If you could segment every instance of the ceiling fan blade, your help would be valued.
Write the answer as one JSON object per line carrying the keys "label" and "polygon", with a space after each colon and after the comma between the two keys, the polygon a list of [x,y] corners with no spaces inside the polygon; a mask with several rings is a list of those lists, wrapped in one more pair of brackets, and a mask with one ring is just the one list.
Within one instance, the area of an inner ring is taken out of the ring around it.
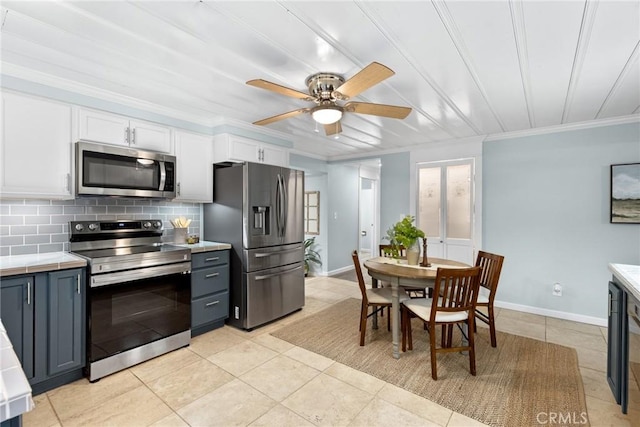
{"label": "ceiling fan blade", "polygon": [[271,82],[261,79],[255,79],[246,82],[246,84],[278,93],[282,95],[304,100],[314,100],[310,95],[287,87]]}
{"label": "ceiling fan blade", "polygon": [[328,124],[324,125],[325,133],[328,136],[340,133],[342,132],[341,122],[337,120],[337,122],[330,124]]}
{"label": "ceiling fan blade", "polygon": [[406,118],[412,110],[411,108],[407,107],[379,104],[359,102],[349,102],[344,105],[346,111],[358,113],[400,119]]}
{"label": "ceiling fan blade", "polygon": [[259,125],[265,125],[282,120],[289,118],[294,117],[298,115],[303,114],[309,111],[309,109],[305,108],[303,109],[299,109],[288,112],[267,118],[255,122],[252,124]]}
{"label": "ceiling fan blade", "polygon": [[387,67],[377,62],[373,62],[367,66],[340,86],[334,91],[339,93],[343,97],[340,99],[349,99],[359,94],[365,90],[379,83],[395,74],[395,72]]}

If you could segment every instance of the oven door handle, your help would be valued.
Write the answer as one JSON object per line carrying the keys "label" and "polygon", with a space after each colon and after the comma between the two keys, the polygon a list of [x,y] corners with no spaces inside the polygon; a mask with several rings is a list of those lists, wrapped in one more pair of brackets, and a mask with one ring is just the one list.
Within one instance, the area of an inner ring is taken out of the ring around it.
{"label": "oven door handle", "polygon": [[90,287],[93,288],[115,284],[118,284],[143,279],[174,274],[181,274],[190,273],[192,263],[188,262],[151,267],[97,275],[91,275]]}

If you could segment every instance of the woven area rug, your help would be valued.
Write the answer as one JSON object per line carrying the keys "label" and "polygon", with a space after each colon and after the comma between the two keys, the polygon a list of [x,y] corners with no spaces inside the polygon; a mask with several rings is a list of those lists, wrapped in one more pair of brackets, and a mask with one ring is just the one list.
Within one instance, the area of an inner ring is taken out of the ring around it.
{"label": "woven area rug", "polygon": [[369,318],[365,346],[360,348],[358,328],[360,301],[356,299],[347,299],[271,333],[274,336],[400,387],[488,425],[499,426],[528,426],[539,425],[537,417],[544,421],[548,413],[574,414],[579,419],[581,413],[587,414],[584,391],[576,351],[570,348],[504,333],[498,332],[498,348],[491,348],[487,328],[479,328],[476,337],[476,353],[477,377],[469,374],[469,357],[458,353],[438,354],[438,380],[434,381],[431,377],[428,337],[418,320],[413,320],[414,351],[403,353],[398,361],[392,357],[391,333],[386,330],[386,318],[380,322],[379,330],[373,330]]}

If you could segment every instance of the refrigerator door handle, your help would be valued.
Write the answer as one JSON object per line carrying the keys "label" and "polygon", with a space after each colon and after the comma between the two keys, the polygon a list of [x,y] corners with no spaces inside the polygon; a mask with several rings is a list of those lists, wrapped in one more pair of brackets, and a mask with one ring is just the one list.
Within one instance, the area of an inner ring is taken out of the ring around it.
{"label": "refrigerator door handle", "polygon": [[253,256],[256,258],[262,258],[277,255],[284,253],[296,251],[302,249],[302,245],[294,248],[283,250],[277,252],[261,253],[257,253]]}
{"label": "refrigerator door handle", "polygon": [[282,176],[279,174],[277,174],[277,212],[276,214],[278,226],[278,236],[283,238],[285,226],[284,221],[284,211],[285,207],[284,203],[285,197],[284,192],[284,188],[282,182]]}
{"label": "refrigerator door handle", "polygon": [[264,275],[259,276],[255,276],[255,281],[268,279],[270,278],[283,275],[297,270],[302,269],[302,265],[294,268],[287,270],[281,272]]}
{"label": "refrigerator door handle", "polygon": [[276,187],[276,195],[275,206],[276,210],[275,215],[277,234],[279,238],[280,234],[280,186],[279,175],[277,175],[276,180],[277,178]]}
{"label": "refrigerator door handle", "polygon": [[281,177],[283,191],[282,192],[283,201],[282,206],[283,206],[282,211],[283,219],[282,224],[283,222],[282,229],[282,237],[284,237],[287,231],[288,215],[288,199],[286,183],[285,182],[284,177]]}

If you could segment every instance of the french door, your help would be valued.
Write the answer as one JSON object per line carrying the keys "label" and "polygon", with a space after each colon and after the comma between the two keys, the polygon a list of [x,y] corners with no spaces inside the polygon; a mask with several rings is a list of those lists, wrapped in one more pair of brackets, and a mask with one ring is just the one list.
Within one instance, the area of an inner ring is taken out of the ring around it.
{"label": "french door", "polygon": [[418,193],[417,214],[416,222],[418,227],[426,233],[428,246],[428,256],[459,261],[472,265],[474,261],[474,162],[472,158],[462,160],[422,163],[417,164]]}

